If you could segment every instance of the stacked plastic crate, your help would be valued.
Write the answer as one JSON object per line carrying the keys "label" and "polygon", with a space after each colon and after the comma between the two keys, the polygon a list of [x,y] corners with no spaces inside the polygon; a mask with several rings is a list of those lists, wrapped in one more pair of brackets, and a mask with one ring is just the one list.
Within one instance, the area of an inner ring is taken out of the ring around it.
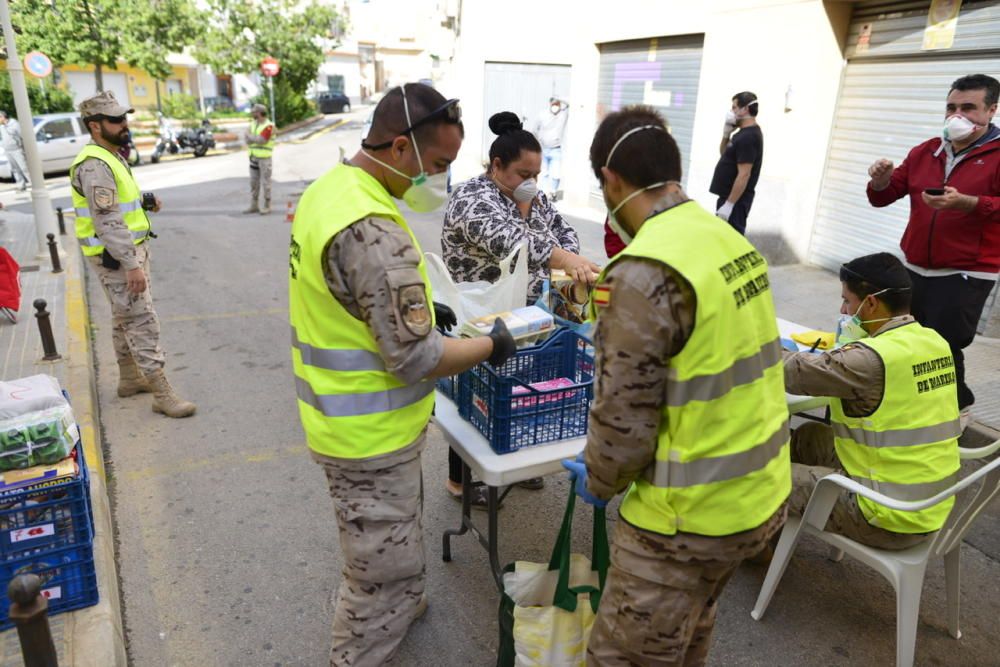
{"label": "stacked plastic crate", "polygon": [[50,615],[95,604],[98,599],[97,583],[93,555],[93,522],[90,501],[89,476],[81,445],[78,441],[70,456],[56,463],[3,473],[0,483],[0,630],[11,627],[7,589],[9,583],[16,575],[31,573],[38,575],[42,582],[42,594],[48,599]]}

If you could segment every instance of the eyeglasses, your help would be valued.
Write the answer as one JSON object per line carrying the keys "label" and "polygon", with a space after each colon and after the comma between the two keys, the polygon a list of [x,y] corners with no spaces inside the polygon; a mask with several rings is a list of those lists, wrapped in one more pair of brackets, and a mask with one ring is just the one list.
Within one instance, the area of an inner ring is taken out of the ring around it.
{"label": "eyeglasses", "polygon": [[125,123],[127,120],[127,115],[113,116],[102,115],[101,118],[109,123],[119,125]]}
{"label": "eyeglasses", "polygon": [[858,280],[872,286],[877,289],[883,291],[907,291],[911,289],[911,287],[896,287],[882,288],[874,281],[849,268],[845,265],[841,265],[839,275],[841,282],[847,282],[849,277],[853,277],[854,280]]}
{"label": "eyeglasses", "polygon": [[[450,124],[461,124],[462,113],[458,98],[447,100],[444,104],[430,112],[424,117],[397,134],[397,136],[408,135],[418,128],[434,120],[443,120]],[[377,145],[373,145],[362,142],[362,147],[368,150],[380,150],[392,146],[392,140]],[[408,104],[404,87],[400,87],[407,119],[409,122],[409,113]]]}

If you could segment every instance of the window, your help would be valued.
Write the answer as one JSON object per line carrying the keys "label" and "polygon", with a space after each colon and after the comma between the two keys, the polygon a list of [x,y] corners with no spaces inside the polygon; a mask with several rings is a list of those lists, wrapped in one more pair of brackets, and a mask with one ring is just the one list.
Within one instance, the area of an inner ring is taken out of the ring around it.
{"label": "window", "polygon": [[48,121],[40,129],[41,139],[45,139],[46,132],[52,139],[74,138],[77,134],[73,124],[73,118],[66,118]]}
{"label": "window", "polygon": [[327,85],[329,92],[343,94],[345,85],[344,76],[342,75],[327,75]]}

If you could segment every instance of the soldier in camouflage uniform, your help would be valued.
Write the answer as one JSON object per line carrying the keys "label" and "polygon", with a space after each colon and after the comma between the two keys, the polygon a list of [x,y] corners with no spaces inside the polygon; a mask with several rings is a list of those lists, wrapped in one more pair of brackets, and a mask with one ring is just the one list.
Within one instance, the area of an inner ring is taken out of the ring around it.
{"label": "soldier in camouflage uniform", "polygon": [[[499,318],[489,338],[447,339],[434,328],[436,305],[432,303],[422,269],[422,255],[392,198],[404,198],[413,207],[428,211],[443,204],[446,195],[413,184],[443,177],[459,149],[463,135],[456,100],[447,101],[429,85],[409,84],[389,92],[375,109],[372,127],[361,151],[314,182],[302,196],[293,225],[290,255],[290,315],[295,339],[293,353],[299,408],[312,458],[324,468],[334,506],[344,563],[332,628],[331,666],[382,666],[395,654],[409,627],[427,608],[422,530],[423,491],[421,457],[433,400],[425,403],[433,388],[433,378],[453,375],[487,359],[497,366],[515,352],[515,343]],[[346,397],[351,408],[335,410],[330,407],[335,397]],[[359,353],[364,364],[337,362],[345,357],[355,360]],[[397,393],[383,402],[386,387]],[[358,211],[380,212],[355,218]]]}
{"label": "soldier in camouflage uniform", "polygon": [[[677,374],[671,362],[692,341],[696,320],[696,287],[669,264],[642,256],[621,256],[605,271],[591,298],[596,306],[596,381],[586,448],[581,460],[566,463],[584,500],[599,506],[651,474],[658,449],[668,428],[665,404]],[[785,509],[780,489],[769,489],[777,509],[752,529],[721,536],[684,532],[679,509],[673,510],[668,500],[659,511],[682,529],[660,532],[635,526],[626,518],[624,501],[611,548],[611,566],[588,644],[587,665],[703,665],[707,657],[719,596],[741,561],[760,551],[784,523]],[[609,202],[610,220],[626,242],[655,217],[657,226],[669,219],[662,215],[697,216],[692,222],[674,216],[675,225],[716,224],[704,222],[708,214],[687,198],[680,185],[680,155],[659,114],[649,107],[631,107],[605,118],[591,148],[591,162],[603,183],[607,198],[615,197],[618,203]],[[726,510],[738,515],[746,510],[735,502]],[[681,457],[688,442],[673,442]],[[736,234],[727,227],[716,235]],[[616,191],[609,183],[613,177],[620,186]],[[787,420],[782,431],[787,439]]]}
{"label": "soldier in camouflage uniform", "polygon": [[[123,217],[116,179],[109,161],[114,160],[122,164],[131,179],[131,171],[117,149],[128,140],[127,114],[134,110],[120,104],[110,91],[104,91],[81,102],[79,109],[92,140],[85,151],[96,145],[101,148],[100,157],[91,157],[75,162],[71,170],[71,184],[76,193],[86,199],[86,210],[77,210],[79,236],[80,219],[85,216],[92,220],[94,235],[105,250],[105,255],[88,256],[87,261],[97,276],[110,303],[112,314],[112,338],[120,373],[118,391],[120,398],[150,392],[154,394],[153,410],[171,417],[186,417],[195,413],[196,405],[176,395],[163,373],[165,358],[160,343],[160,325],[153,303],[150,285],[150,256],[148,235],[137,244]],[[152,212],[160,211],[161,203],[157,198]]]}

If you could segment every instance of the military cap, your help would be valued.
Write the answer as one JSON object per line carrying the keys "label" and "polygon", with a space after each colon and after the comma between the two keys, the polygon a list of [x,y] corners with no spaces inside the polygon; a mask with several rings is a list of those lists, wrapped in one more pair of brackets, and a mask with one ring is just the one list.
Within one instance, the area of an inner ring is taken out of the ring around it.
{"label": "military cap", "polygon": [[134,108],[127,107],[118,102],[114,95],[111,91],[103,91],[82,101],[79,106],[79,110],[83,118],[101,115],[113,117],[120,116],[134,112]]}

